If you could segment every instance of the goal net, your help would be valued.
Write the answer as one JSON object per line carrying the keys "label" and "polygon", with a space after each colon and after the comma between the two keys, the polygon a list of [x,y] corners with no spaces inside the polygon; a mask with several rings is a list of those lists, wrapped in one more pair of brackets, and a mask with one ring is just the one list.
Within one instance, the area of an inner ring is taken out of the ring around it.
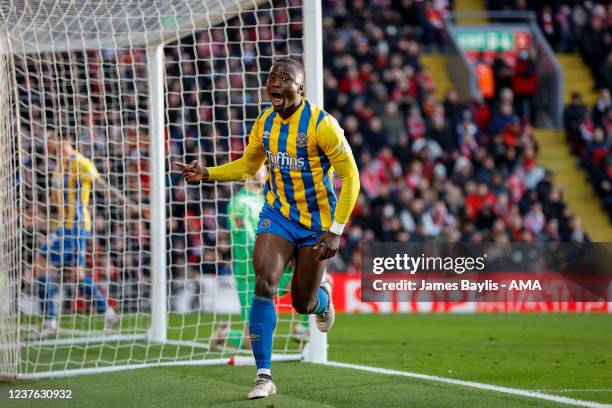
{"label": "goal net", "polygon": [[[311,7],[299,0],[155,0],[147,2],[106,0],[12,0],[0,6],[0,133],[0,377],[31,378],[101,372],[156,365],[251,363],[251,353],[244,332],[254,281],[250,264],[252,237],[248,225],[228,214],[236,199],[247,190],[257,203],[257,183],[187,185],[170,163],[198,160],[204,165],[217,165],[239,157],[245,148],[248,133],[260,110],[269,104],[263,84],[274,59],[281,57],[310,58],[304,52],[306,7]],[[317,351],[324,357],[325,337],[309,329],[309,323],[292,311],[288,290],[290,275],[288,270],[276,297],[278,317],[273,346],[273,360],[298,360]],[[307,78],[321,76],[307,67]]]}

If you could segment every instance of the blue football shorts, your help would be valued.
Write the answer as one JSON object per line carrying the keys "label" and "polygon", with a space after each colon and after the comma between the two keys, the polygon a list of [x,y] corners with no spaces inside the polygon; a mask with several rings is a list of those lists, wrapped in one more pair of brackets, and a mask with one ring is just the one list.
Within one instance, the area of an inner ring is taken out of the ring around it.
{"label": "blue football shorts", "polygon": [[40,247],[39,254],[43,257],[49,260],[50,263],[57,267],[63,266],[66,267],[80,267],[86,265],[87,240],[91,237],[91,232],[76,228],[71,230],[60,227],[52,232],[46,239]]}
{"label": "blue football shorts", "polygon": [[297,249],[305,246],[314,246],[320,237],[326,231],[314,231],[307,228],[301,224],[284,216],[279,210],[265,203],[259,217],[259,222],[256,234],[265,233],[272,233],[284,238],[293,244]]}

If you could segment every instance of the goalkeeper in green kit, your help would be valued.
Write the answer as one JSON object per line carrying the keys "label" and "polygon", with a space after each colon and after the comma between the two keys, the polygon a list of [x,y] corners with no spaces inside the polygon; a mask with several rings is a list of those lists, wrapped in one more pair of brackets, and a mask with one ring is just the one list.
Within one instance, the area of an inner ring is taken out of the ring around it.
{"label": "goalkeeper in green kit", "polygon": [[[255,286],[255,273],[252,260],[257,227],[259,223],[259,215],[264,204],[264,198],[262,194],[262,188],[267,178],[267,170],[264,165],[252,178],[246,180],[245,186],[230,201],[228,207],[228,226],[230,231],[233,256],[232,271],[235,281],[241,308],[241,317],[244,324],[244,329],[231,329],[229,322],[222,322],[212,335],[212,346],[221,347],[227,345],[244,349],[251,349],[249,325],[250,302],[253,297]],[[292,328],[291,339],[302,343],[308,340],[308,315],[300,315],[300,322]],[[288,292],[292,274],[291,269],[288,265],[280,279],[278,287],[278,294],[282,295]]]}

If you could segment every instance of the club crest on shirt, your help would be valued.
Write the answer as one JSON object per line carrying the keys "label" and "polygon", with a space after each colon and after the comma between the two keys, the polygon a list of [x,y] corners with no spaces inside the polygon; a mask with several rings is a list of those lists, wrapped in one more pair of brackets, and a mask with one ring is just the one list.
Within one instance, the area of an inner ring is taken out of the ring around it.
{"label": "club crest on shirt", "polygon": [[296,143],[297,147],[304,147],[306,146],[308,141],[307,136],[305,133],[301,132],[297,134]]}
{"label": "club crest on shirt", "polygon": [[265,139],[270,137],[270,132],[268,131],[264,131],[262,137],[263,138]]}
{"label": "club crest on shirt", "polygon": [[263,220],[261,224],[261,228],[265,229],[266,228],[270,227],[271,223],[271,220],[266,218],[266,219]]}

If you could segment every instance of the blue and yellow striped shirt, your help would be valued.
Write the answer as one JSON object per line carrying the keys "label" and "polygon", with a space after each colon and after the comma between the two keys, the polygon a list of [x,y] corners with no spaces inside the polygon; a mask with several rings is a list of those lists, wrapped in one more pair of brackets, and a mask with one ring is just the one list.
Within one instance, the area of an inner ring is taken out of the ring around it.
{"label": "blue and yellow striped shirt", "polygon": [[[352,153],[341,128],[335,119],[319,107],[304,99],[301,105],[286,121],[270,107],[261,113],[250,132],[248,145],[244,156],[240,159],[222,166],[208,168],[209,180],[228,181],[243,179],[255,173],[266,158],[269,175],[264,192],[266,202],[281,212],[285,217],[295,220],[309,229],[318,230],[328,230],[335,218],[340,223],[346,223],[354,205],[359,189],[359,175]],[[343,179],[343,188],[339,203],[337,198],[333,181],[334,168]]]}
{"label": "blue and yellow striped shirt", "polygon": [[91,219],[88,208],[94,181],[100,177],[92,161],[77,152],[70,156],[61,160],[57,164],[52,177],[53,183],[53,191],[52,198],[58,209],[58,216],[60,224],[67,230],[91,231],[92,227]]}

